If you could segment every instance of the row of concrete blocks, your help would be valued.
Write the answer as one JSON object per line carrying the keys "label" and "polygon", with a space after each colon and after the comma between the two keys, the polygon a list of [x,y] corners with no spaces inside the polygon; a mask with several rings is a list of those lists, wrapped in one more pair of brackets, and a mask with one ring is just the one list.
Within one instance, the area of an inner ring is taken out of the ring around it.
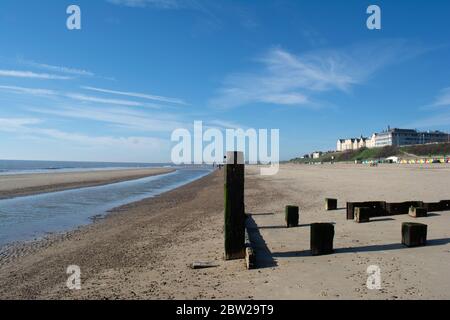
{"label": "row of concrete blocks", "polygon": [[[353,202],[347,202],[347,219],[351,220],[355,219],[355,208],[364,208],[364,215],[369,216],[369,218],[376,217],[410,214],[411,216],[416,217],[422,216],[429,212],[450,211],[450,200],[444,200],[439,202],[426,203],[421,201],[411,201],[396,203],[391,203],[383,201]],[[326,210],[337,210],[337,199],[325,199],[325,204]]]}
{"label": "row of concrete blocks", "polygon": [[[333,243],[335,234],[334,225],[330,223],[311,223],[310,242],[310,249],[313,256],[330,254],[334,252]],[[402,223],[402,244],[408,247],[413,247],[426,245],[427,233],[427,225],[419,223],[404,222],[406,223]],[[286,206],[285,213],[285,219],[288,228],[299,226],[299,208],[296,206]]]}

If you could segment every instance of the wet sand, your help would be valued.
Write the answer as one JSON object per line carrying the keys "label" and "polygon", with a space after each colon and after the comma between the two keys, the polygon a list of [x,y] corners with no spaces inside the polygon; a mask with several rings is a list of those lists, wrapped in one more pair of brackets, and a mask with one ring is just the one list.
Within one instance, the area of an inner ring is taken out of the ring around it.
{"label": "wet sand", "polygon": [[0,199],[42,193],[59,191],[84,187],[96,186],[137,179],[171,172],[175,169],[167,168],[150,168],[146,169],[133,169],[111,170],[88,171],[76,172],[48,173],[25,174],[5,175],[0,175]]}
{"label": "wet sand", "polygon": [[[345,210],[325,212],[324,197],[335,197],[339,199],[339,207],[343,208],[346,201],[378,200],[395,201],[419,200],[432,201],[450,198],[449,182],[450,167],[446,165],[426,166],[382,166],[375,168],[349,164],[331,166],[283,165],[278,175],[271,177],[261,177],[257,167],[247,167],[246,184],[246,211],[252,214],[256,227],[251,233],[257,243],[258,269],[247,271],[242,260],[223,262],[223,171],[218,171],[204,178],[155,198],[148,199],[119,208],[105,219],[62,236],[39,242],[15,247],[0,254],[0,298],[51,299],[415,299],[450,298],[450,212],[434,213],[427,218],[413,219],[405,215],[385,218],[365,224],[345,220]],[[335,244],[336,252],[330,255],[312,258],[309,254],[309,222],[334,222],[336,230]],[[425,222],[429,227],[429,246],[417,248],[405,248],[400,245],[400,228],[403,221]],[[283,209],[286,204],[299,204],[301,227],[289,229],[284,228]],[[81,267],[82,290],[71,291],[66,288],[66,267],[75,264]],[[381,268],[382,290],[368,290],[366,286],[368,265],[377,265]],[[191,270],[187,265],[197,260],[214,262],[218,267],[202,270]]]}

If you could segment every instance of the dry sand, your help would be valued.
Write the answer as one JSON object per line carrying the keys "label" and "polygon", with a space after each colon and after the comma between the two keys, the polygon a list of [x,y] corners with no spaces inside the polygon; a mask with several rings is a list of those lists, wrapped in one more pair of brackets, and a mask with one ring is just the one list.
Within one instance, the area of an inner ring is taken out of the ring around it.
{"label": "dry sand", "polygon": [[[344,207],[346,201],[380,200],[393,201],[419,200],[432,201],[450,198],[450,169],[449,165],[405,166],[390,165],[373,168],[360,165],[311,166],[303,165],[284,165],[277,176],[263,178],[256,167],[247,168],[246,193],[246,205],[258,227],[251,232],[257,241],[258,270],[245,271],[243,260],[223,262],[223,177],[221,171],[185,186],[162,195],[120,208],[104,220],[57,238],[21,246],[0,255],[0,298],[89,299],[249,299],[413,299],[450,298],[450,212],[440,212],[427,218],[413,219],[406,216],[395,216],[364,224],[358,224],[345,220],[345,210],[330,212],[324,211],[324,197],[335,197],[339,199],[339,207]],[[309,256],[309,222],[336,222],[335,254],[318,257]],[[403,248],[400,244],[400,229],[402,221],[418,221],[429,225],[429,246],[417,248]],[[301,227],[289,229],[283,228],[283,209],[286,204],[298,204],[301,209]],[[70,292],[66,287],[66,267],[73,264],[80,265],[82,273],[82,290]],[[367,290],[366,284],[368,265],[377,265],[381,268],[382,290]],[[196,260],[212,261],[218,264],[216,268],[192,271],[187,265]]]}
{"label": "dry sand", "polygon": [[150,176],[172,172],[175,169],[165,168],[148,168],[144,169],[101,170],[97,171],[70,172],[56,173],[19,174],[11,175],[0,175],[0,199],[4,198],[64,190],[91,186],[95,186],[142,178]]}

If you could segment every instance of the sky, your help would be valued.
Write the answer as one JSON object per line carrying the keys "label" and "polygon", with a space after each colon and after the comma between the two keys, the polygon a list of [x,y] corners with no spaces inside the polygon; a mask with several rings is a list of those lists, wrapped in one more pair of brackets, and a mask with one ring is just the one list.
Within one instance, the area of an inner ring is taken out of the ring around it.
{"label": "sky", "polygon": [[[0,5],[0,159],[147,162],[170,162],[173,145],[171,134],[175,129],[184,128],[191,130],[195,121],[202,121],[205,128],[280,129],[280,158],[286,160],[317,150],[334,150],[338,138],[368,136],[387,127],[450,131],[450,29],[448,25],[450,2],[413,0],[379,1],[344,0],[340,1],[263,0],[253,1],[221,0],[40,0],[1,0]],[[69,30],[66,25],[68,6],[73,4],[81,7],[81,30]],[[381,7],[381,30],[369,30],[366,25],[368,6],[373,4]]]}

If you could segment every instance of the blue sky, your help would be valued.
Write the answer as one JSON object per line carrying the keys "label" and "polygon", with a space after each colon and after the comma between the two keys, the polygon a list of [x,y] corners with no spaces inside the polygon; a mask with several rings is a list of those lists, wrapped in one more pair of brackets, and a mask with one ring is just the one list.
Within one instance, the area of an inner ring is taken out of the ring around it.
{"label": "blue sky", "polygon": [[[450,1],[362,1],[358,0],[330,1],[144,0],[99,0],[57,1],[1,0],[0,8],[0,159],[71,160],[148,162],[166,162],[170,160],[171,134],[175,128],[191,128],[195,120],[203,121],[205,125],[222,129],[233,128],[280,129],[281,159],[289,159],[307,152],[334,149],[337,138],[368,135],[389,126],[450,131],[450,29],[447,21],[450,14]],[[80,5],[82,12],[82,30],[70,31],[66,28],[66,8],[71,4]],[[380,5],[382,12],[382,30],[366,29],[366,8],[372,4]]]}

